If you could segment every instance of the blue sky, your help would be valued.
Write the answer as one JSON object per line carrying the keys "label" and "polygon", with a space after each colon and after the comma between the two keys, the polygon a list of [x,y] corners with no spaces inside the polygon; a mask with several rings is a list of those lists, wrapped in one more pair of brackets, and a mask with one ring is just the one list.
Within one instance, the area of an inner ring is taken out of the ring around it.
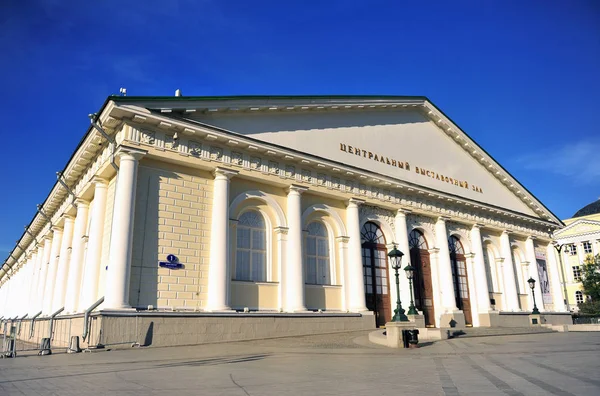
{"label": "blue sky", "polygon": [[600,2],[596,1],[341,1],[174,1],[133,1],[5,0],[0,3],[0,136],[1,140],[0,171],[4,187],[0,199],[0,260],[7,256],[35,212],[35,205],[43,202],[56,180],[55,171],[62,169],[90,123],[86,114],[97,111],[108,95],[117,94],[120,87],[127,87],[129,95],[172,95],[178,87],[187,95],[278,94],[369,94],[426,95],[456,122],[560,218],[570,217],[576,210],[600,196],[600,138],[598,116],[600,101]]}

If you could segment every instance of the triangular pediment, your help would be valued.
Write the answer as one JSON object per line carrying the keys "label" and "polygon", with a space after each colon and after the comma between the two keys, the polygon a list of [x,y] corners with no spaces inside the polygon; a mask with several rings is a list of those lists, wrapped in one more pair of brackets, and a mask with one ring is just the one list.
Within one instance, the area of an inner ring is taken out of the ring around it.
{"label": "triangular pediment", "polygon": [[556,238],[565,238],[573,236],[583,235],[596,233],[600,236],[600,221],[588,220],[577,220],[566,227],[562,229],[556,231],[554,234]]}
{"label": "triangular pediment", "polygon": [[433,190],[560,224],[559,220],[486,152],[438,109],[424,97],[388,97],[372,98],[350,97],[274,97],[242,98],[183,98],[174,105],[173,101],[133,103],[163,116],[185,120],[295,151],[307,155],[392,178],[417,186]]}

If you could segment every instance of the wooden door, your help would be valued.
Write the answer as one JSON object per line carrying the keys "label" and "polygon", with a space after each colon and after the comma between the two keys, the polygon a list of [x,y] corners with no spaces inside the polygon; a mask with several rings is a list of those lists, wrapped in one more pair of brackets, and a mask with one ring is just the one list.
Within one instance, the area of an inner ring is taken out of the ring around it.
{"label": "wooden door", "polygon": [[389,283],[387,255],[383,234],[376,224],[369,222],[363,227],[361,234],[363,242],[362,247],[363,271],[364,279],[366,305],[368,309],[374,312],[377,326],[382,326],[386,323],[391,320],[391,306],[389,292]]}
{"label": "wooden door", "polygon": [[472,317],[470,299],[470,295],[468,285],[468,278],[466,260],[463,247],[458,238],[451,236],[449,240],[449,245],[452,271],[454,290],[457,308],[461,309],[463,311],[465,318],[466,325],[472,325]]}
{"label": "wooden door", "polygon": [[430,261],[430,257],[427,243],[422,233],[417,230],[412,230],[409,236],[410,256],[412,266],[415,268],[413,281],[414,301],[416,309],[422,312],[425,319],[425,323],[427,327],[435,327],[435,315],[433,295],[432,276]]}

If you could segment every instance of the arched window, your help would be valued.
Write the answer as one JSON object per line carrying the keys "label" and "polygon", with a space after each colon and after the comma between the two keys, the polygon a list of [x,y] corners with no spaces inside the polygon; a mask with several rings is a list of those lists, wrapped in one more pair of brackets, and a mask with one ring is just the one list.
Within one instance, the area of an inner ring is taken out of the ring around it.
{"label": "arched window", "polygon": [[466,265],[466,259],[464,249],[462,244],[458,238],[454,236],[450,236],[448,240],[454,288],[454,290],[456,301],[456,306],[464,312],[466,324],[472,324],[471,308],[468,284],[468,277]]}
{"label": "arched window", "polygon": [[419,231],[415,229],[410,232],[409,237],[409,245],[410,249],[416,248],[419,249],[428,250],[428,247],[427,242],[423,234]]}
{"label": "arched window", "polygon": [[576,291],[575,293],[575,297],[577,304],[580,304],[584,302],[583,294],[582,291]]}
{"label": "arched window", "polygon": [[266,232],[265,221],[262,215],[257,211],[247,211],[240,216],[237,227],[235,274],[235,280],[258,281],[266,281]]}
{"label": "arched window", "polygon": [[308,232],[305,239],[306,265],[306,284],[331,284],[330,267],[329,241],[327,229],[321,222],[311,222],[307,228]]}

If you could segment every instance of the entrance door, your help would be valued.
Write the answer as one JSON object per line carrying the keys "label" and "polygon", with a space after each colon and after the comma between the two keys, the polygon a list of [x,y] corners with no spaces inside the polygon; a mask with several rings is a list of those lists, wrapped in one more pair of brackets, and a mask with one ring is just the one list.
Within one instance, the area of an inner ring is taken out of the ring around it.
{"label": "entrance door", "polygon": [[468,284],[468,277],[466,265],[466,260],[463,247],[458,238],[451,236],[449,239],[449,246],[455,297],[457,308],[461,309],[464,313],[466,325],[472,325],[472,317],[470,299]]}
{"label": "entrance door", "polygon": [[363,241],[362,248],[363,269],[366,303],[368,309],[374,312],[377,326],[383,326],[387,322],[391,320],[391,309],[389,291],[389,284],[387,258],[387,252],[385,244],[385,239],[381,230],[375,223],[368,222],[362,227],[361,236]]}
{"label": "entrance door", "polygon": [[430,257],[427,243],[422,233],[417,230],[413,230],[409,235],[410,258],[412,266],[415,268],[413,281],[414,299],[416,309],[424,313],[426,327],[435,327],[435,315],[433,297],[432,276],[430,262]]}

